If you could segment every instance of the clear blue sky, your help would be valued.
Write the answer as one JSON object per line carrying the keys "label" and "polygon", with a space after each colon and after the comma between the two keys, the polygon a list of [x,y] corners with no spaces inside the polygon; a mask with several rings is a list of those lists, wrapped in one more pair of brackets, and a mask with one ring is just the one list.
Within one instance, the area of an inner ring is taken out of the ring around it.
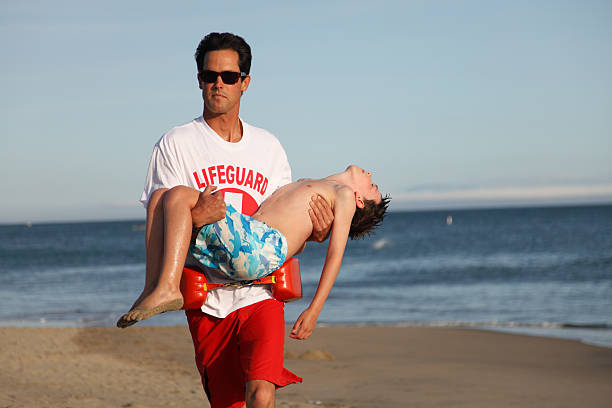
{"label": "clear blue sky", "polygon": [[201,114],[202,104],[195,76],[194,50],[202,36],[211,31],[230,31],[243,36],[253,48],[252,84],[243,98],[241,115],[247,122],[274,132],[286,148],[295,178],[324,176],[354,162],[373,171],[380,188],[394,196],[392,209],[435,208],[574,202],[612,202],[612,1],[518,1],[385,1],[258,2],[52,1],[3,1],[0,5],[1,88],[0,97],[2,140],[0,167],[4,182],[0,202],[0,223],[137,218],[145,216],[138,202],[153,145],[164,132]]}

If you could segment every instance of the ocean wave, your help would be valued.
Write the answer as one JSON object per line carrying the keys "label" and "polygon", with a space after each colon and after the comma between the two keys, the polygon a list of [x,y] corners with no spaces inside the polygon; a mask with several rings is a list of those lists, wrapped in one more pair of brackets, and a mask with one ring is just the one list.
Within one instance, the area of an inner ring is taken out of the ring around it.
{"label": "ocean wave", "polygon": [[612,325],[604,323],[581,323],[547,322],[517,322],[511,321],[507,322],[501,321],[467,321],[458,320],[454,321],[421,321],[399,322],[348,322],[344,323],[340,322],[336,322],[332,323],[328,322],[318,323],[319,326],[333,326],[337,325],[358,326],[379,326],[429,328],[518,328],[541,329],[580,329],[603,330],[612,330]]}
{"label": "ocean wave", "polygon": [[608,330],[612,330],[612,325],[604,323],[581,323],[559,322],[519,322],[511,321],[507,322],[501,321],[433,321],[429,322],[408,322],[395,324],[396,326],[413,327],[464,327],[471,327],[516,328],[563,329],[585,329]]}
{"label": "ocean wave", "polygon": [[53,265],[34,267],[30,267],[26,270],[20,269],[9,269],[0,273],[0,282],[6,282],[16,286],[30,284],[33,282],[39,283],[61,282],[67,279],[74,279],[73,283],[85,279],[92,280],[105,279],[102,277],[114,274],[129,276],[140,272],[144,274],[145,267],[144,263],[129,263],[105,265],[93,265],[61,266]]}
{"label": "ocean wave", "polygon": [[518,269],[527,267],[532,268],[548,268],[571,264],[578,262],[585,263],[602,262],[602,260],[582,257],[578,255],[548,252],[527,254],[523,253],[499,253],[487,255],[472,255],[468,254],[421,256],[410,257],[404,254],[400,257],[383,259],[378,258],[366,260],[362,259],[355,259],[345,263],[345,267],[357,268],[369,270],[380,269],[382,265],[393,269],[427,271],[443,269],[450,270],[457,270],[479,268],[505,268]]}
{"label": "ocean wave", "polygon": [[371,244],[371,248],[378,251],[379,250],[392,246],[392,244],[391,240],[384,238],[380,238],[376,240]]}
{"label": "ocean wave", "polygon": [[[385,280],[412,284],[425,283],[435,283],[503,281],[514,281],[521,280],[532,282],[541,280],[552,281],[596,281],[601,282],[612,281],[612,276],[608,263],[612,262],[608,256],[581,256],[574,254],[544,253],[535,254],[504,253],[478,256],[470,255],[446,255],[411,257],[405,255],[395,258],[373,257],[357,259],[348,257],[343,263],[339,280],[356,282]],[[307,269],[303,275],[309,274]]]}

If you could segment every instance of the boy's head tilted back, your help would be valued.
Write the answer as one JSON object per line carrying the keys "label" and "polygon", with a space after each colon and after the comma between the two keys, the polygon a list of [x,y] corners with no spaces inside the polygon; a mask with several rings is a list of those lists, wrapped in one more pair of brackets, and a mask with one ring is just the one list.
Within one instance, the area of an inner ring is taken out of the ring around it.
{"label": "boy's head tilted back", "polygon": [[383,198],[381,194],[381,199],[379,203],[377,203],[373,200],[364,200],[364,206],[361,208],[357,207],[350,225],[349,236],[352,239],[356,239],[363,238],[371,233],[371,231],[383,221],[391,197],[387,195]]}
{"label": "boy's head tilted back", "polygon": [[329,176],[325,179],[339,185],[352,189],[354,195],[355,211],[351,223],[348,236],[352,239],[362,238],[367,235],[377,226],[382,222],[390,200],[391,198],[387,195],[383,197],[378,189],[378,185],[374,184],[372,180],[372,173],[356,165],[349,165],[343,172]]}
{"label": "boy's head tilted back", "polygon": [[349,235],[350,239],[362,238],[369,234],[372,230],[382,222],[391,198],[387,195],[383,197],[379,191],[377,185],[372,182],[372,174],[369,172],[355,165],[349,165],[345,171],[350,177],[352,187],[355,191],[356,205],[357,206],[350,226]]}

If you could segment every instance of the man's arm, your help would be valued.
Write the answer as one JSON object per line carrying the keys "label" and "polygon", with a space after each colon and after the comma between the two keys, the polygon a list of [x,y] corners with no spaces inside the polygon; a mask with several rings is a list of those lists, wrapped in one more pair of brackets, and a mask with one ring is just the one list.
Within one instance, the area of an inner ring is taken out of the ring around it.
{"label": "man's arm", "polygon": [[218,187],[209,185],[200,194],[197,202],[195,206],[191,211],[193,227],[198,229],[205,225],[213,223],[225,217],[226,205],[221,194],[213,194],[213,191]]}
{"label": "man's arm", "polygon": [[177,185],[185,184],[180,171],[175,165],[171,158],[175,156],[175,152],[172,149],[172,144],[168,143],[164,135],[156,144],[153,149],[145,181],[145,185],[140,200],[144,207],[148,208],[148,202],[152,194],[157,190],[163,188],[169,189]]}
{"label": "man's arm", "polygon": [[311,235],[308,239],[308,241],[323,242],[328,238],[334,218],[334,214],[328,202],[320,194],[313,197],[310,203],[309,213],[313,227]]}
{"label": "man's arm", "polygon": [[204,225],[211,224],[224,218],[226,210],[226,205],[221,195],[212,193],[218,187],[207,185],[204,191],[200,192],[197,203],[191,211],[192,221],[192,233],[191,240],[194,240],[201,229]]}
{"label": "man's arm", "polygon": [[310,336],[316,325],[317,319],[330,292],[334,284],[340,268],[346,244],[351,223],[355,210],[355,200],[353,191],[349,188],[342,188],[337,192],[334,209],[334,221],[332,225],[330,239],[325,262],[316,292],[308,308],[299,316],[292,329],[290,337],[297,339],[305,339]]}

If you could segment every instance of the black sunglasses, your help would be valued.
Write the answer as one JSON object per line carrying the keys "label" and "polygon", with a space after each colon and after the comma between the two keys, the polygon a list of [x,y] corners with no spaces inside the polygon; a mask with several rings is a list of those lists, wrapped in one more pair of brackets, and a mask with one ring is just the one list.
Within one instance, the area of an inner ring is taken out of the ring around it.
{"label": "black sunglasses", "polygon": [[204,70],[199,73],[201,80],[205,83],[212,83],[216,82],[218,77],[221,76],[222,82],[229,85],[235,84],[239,79],[247,76],[247,74],[243,72],[239,72],[227,71],[219,72],[208,70]]}

